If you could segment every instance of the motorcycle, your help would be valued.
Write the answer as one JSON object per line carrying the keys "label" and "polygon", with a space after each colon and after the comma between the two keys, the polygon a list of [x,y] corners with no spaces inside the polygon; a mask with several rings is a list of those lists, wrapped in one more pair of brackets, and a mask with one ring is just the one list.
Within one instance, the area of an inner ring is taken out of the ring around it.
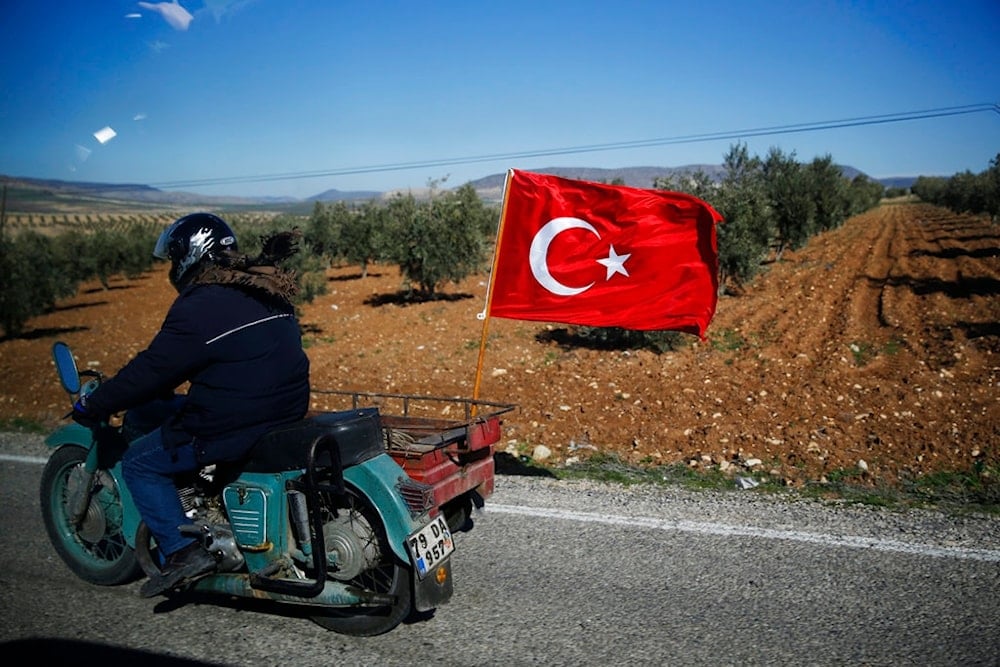
{"label": "motorcycle", "polygon": [[[450,561],[456,546],[448,523],[435,506],[432,486],[409,477],[385,450],[378,408],[365,408],[312,414],[301,421],[271,430],[257,441],[248,456],[237,464],[216,464],[177,478],[178,494],[193,525],[182,529],[198,539],[217,561],[216,570],[167,593],[171,596],[195,592],[267,600],[298,606],[318,625],[341,634],[370,637],[390,631],[415,611],[428,612],[449,600],[454,592]],[[40,489],[41,508],[46,530],[56,552],[75,574],[92,585],[115,586],[160,573],[160,559],[153,537],[137,511],[122,474],[121,457],[133,437],[127,412],[120,423],[88,428],[73,422],[56,429],[45,441],[53,450],[43,471]],[[58,341],[51,350],[60,381],[73,401],[94,391],[104,378],[98,370],[79,371],[70,346]]]}

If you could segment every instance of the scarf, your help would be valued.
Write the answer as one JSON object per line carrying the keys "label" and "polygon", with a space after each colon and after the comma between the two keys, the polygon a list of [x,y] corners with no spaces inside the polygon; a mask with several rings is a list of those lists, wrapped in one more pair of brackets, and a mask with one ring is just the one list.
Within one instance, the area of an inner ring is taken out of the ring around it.
{"label": "scarf", "polygon": [[298,240],[302,233],[296,228],[291,231],[279,232],[261,237],[262,251],[255,257],[226,252],[218,255],[210,262],[205,262],[202,269],[192,280],[192,284],[212,284],[235,285],[290,304],[298,291],[295,272],[279,267],[278,264],[298,251]]}

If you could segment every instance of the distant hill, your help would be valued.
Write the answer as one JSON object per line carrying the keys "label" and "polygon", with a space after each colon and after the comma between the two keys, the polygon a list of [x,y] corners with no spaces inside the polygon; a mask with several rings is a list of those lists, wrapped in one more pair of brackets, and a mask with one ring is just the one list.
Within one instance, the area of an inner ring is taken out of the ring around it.
{"label": "distant hill", "polygon": [[184,192],[168,192],[143,184],[82,182],[7,176],[0,175],[0,181],[7,187],[6,204],[8,210],[27,212],[59,211],[99,207],[109,210],[137,210],[189,209],[195,206],[236,207],[295,202],[294,198],[262,197],[258,198],[236,197],[217,197]]}
{"label": "distant hill", "polygon": [[[657,167],[645,166],[621,168],[551,167],[528,170],[536,173],[540,173],[572,179],[609,183],[616,181],[632,187],[652,188],[656,179],[677,173],[702,171],[715,180],[720,179],[725,171],[722,165],[695,164],[678,167]],[[500,201],[502,195],[502,191],[506,176],[505,172],[484,177],[470,182],[483,199]]]}
{"label": "distant hill", "polygon": [[376,191],[342,191],[335,189],[330,189],[316,195],[310,196],[305,200],[311,202],[320,201],[324,202],[333,201],[349,201],[362,200],[367,201],[372,199],[376,199],[381,197],[383,193]]}
{"label": "distant hill", "polygon": [[375,191],[351,192],[329,190],[304,200],[291,197],[260,196],[256,197],[228,196],[214,196],[187,192],[165,191],[144,184],[102,183],[5,176],[0,174],[0,181],[7,186],[7,209],[25,212],[41,212],[100,207],[112,210],[157,209],[189,210],[196,206],[229,209],[253,209],[306,210],[304,205],[315,201],[366,200],[379,197],[380,193]]}
{"label": "distant hill", "polygon": [[[25,212],[40,212],[101,207],[110,210],[167,209],[189,210],[198,206],[228,209],[268,209],[307,214],[314,202],[361,201],[384,198],[400,193],[409,193],[420,200],[428,195],[427,189],[405,189],[386,191],[345,191],[330,189],[304,199],[264,196],[254,197],[216,196],[162,190],[143,184],[82,182],[7,176],[0,175],[0,181],[7,186],[6,210]],[[652,188],[655,179],[680,173],[701,171],[716,181],[724,177],[724,166],[708,164],[692,164],[676,167],[638,166],[612,169],[583,167],[547,167],[530,171],[575,179],[599,182],[620,182],[633,187]],[[500,201],[506,173],[500,172],[468,182],[485,201]],[[875,179],[887,187],[909,188],[917,177],[903,177]],[[842,166],[842,172],[848,179],[864,172],[853,167]]]}
{"label": "distant hill", "polygon": [[916,177],[890,177],[877,179],[879,183],[880,183],[887,188],[910,188],[918,178]]}
{"label": "distant hill", "polygon": [[[627,186],[646,188],[652,188],[656,178],[672,175],[676,173],[702,171],[713,178],[720,178],[725,171],[722,165],[695,164],[678,167],[659,167],[645,166],[621,168],[555,167],[551,167],[529,170],[538,173],[542,173],[567,178],[597,182],[610,182],[619,178]],[[478,190],[504,186],[505,173],[498,173],[469,182]]]}
{"label": "distant hill", "polygon": [[[691,164],[678,167],[634,167],[607,169],[580,167],[551,167],[529,170],[536,173],[542,173],[572,179],[609,183],[617,181],[633,187],[646,188],[653,188],[655,179],[685,173],[704,172],[711,180],[718,181],[724,177],[725,169],[723,165],[702,164]],[[501,199],[506,173],[497,173],[470,182],[483,199],[497,201]],[[910,187],[917,177],[895,177],[884,179],[874,179],[888,187]],[[851,166],[841,166],[841,171],[846,178],[852,179],[865,173]]]}

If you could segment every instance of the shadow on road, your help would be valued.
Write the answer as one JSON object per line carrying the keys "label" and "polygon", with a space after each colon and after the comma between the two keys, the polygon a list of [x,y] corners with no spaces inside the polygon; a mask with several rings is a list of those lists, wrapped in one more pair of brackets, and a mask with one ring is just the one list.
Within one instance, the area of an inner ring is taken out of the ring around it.
{"label": "shadow on road", "polygon": [[109,667],[120,665],[151,667],[210,667],[220,663],[211,663],[96,643],[74,640],[43,638],[34,638],[0,643],[0,650],[7,655],[28,657],[39,664],[88,664]]}

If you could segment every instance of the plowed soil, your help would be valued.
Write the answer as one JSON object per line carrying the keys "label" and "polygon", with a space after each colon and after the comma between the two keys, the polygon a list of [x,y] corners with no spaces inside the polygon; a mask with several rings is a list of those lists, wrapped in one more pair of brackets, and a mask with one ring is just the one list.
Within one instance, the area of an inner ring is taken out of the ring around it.
{"label": "plowed soil", "polygon": [[[408,302],[396,267],[376,266],[363,278],[355,266],[329,270],[329,292],[301,310],[314,387],[474,398],[478,367],[479,399],[517,404],[506,416],[500,450],[534,457],[556,467],[598,454],[615,454],[634,464],[675,463],[770,475],[792,486],[846,471],[872,482],[889,483],[936,471],[969,470],[976,461],[995,468],[1000,459],[1000,229],[985,218],[961,215],[921,203],[886,204],[819,236],[798,252],[786,252],[738,295],[722,296],[706,342],[684,336],[682,349],[661,354],[646,350],[607,350],[573,343],[564,325],[489,319],[486,347],[479,365],[486,278],[482,274],[443,288],[443,299]],[[135,281],[115,280],[108,291],[92,283],[50,313],[30,321],[25,336],[0,341],[3,384],[0,420],[28,419],[51,427],[69,407],[50,364],[50,344],[61,339],[71,343],[82,364],[111,374],[143,348],[156,331],[174,294],[160,269]],[[318,395],[316,408],[339,408]]]}

